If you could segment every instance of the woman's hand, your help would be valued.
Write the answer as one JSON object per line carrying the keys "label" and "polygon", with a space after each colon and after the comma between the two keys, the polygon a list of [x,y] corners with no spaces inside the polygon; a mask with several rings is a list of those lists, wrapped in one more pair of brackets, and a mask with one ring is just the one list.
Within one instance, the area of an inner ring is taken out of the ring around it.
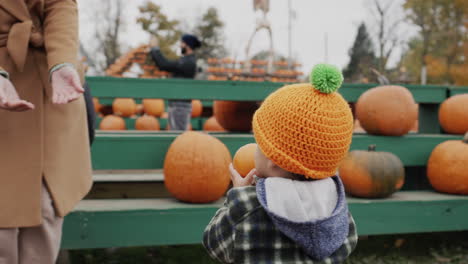
{"label": "woman's hand", "polygon": [[53,90],[52,99],[53,104],[66,104],[79,98],[79,96],[85,92],[81,84],[79,76],[77,72],[73,67],[69,66],[65,66],[57,70],[52,73],[52,92]]}
{"label": "woman's hand", "polygon": [[242,177],[234,168],[232,162],[229,166],[230,174],[231,174],[231,178],[234,187],[241,187],[250,186],[254,184],[254,177],[256,173],[256,169],[252,169],[246,176],[247,177]]}
{"label": "woman's hand", "polygon": [[16,112],[21,112],[34,109],[34,105],[27,101],[20,99],[18,94],[15,88],[11,82],[6,78],[0,75],[0,109]]}

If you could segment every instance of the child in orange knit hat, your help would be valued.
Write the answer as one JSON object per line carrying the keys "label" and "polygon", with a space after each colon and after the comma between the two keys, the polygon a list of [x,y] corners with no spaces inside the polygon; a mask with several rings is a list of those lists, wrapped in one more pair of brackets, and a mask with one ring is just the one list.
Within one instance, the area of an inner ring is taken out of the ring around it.
{"label": "child in orange knit hat", "polygon": [[346,156],[351,143],[353,128],[353,118],[348,104],[337,91],[343,80],[342,74],[336,67],[322,64],[315,66],[311,74],[311,84],[297,84],[285,86],[268,96],[255,114],[253,120],[253,131],[258,147],[255,157],[256,168],[243,179],[231,165],[230,169],[234,188],[229,191],[224,206],[219,209],[205,230],[203,244],[212,257],[224,263],[340,263],[350,255],[357,243],[357,235],[354,221],[348,210],[343,186],[336,172],[340,161]]}

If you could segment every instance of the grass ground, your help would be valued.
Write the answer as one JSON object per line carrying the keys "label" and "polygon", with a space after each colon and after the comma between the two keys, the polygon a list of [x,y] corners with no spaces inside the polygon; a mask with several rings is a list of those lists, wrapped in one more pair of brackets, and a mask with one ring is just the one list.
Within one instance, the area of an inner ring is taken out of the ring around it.
{"label": "grass ground", "polygon": [[[357,248],[350,258],[347,260],[346,264],[425,264],[431,263],[438,264],[468,264],[468,232],[454,232],[452,233],[442,233],[398,235],[361,237]],[[70,264],[176,264],[180,263],[185,264],[197,263],[202,264],[206,264],[217,263],[211,261],[201,245],[184,246],[145,247],[98,250],[86,250],[70,251]]]}

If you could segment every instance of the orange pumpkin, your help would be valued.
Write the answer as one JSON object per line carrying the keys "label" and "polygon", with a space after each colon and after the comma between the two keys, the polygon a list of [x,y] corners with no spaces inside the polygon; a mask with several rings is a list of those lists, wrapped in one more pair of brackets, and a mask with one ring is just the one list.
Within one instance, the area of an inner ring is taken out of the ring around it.
{"label": "orange pumpkin", "polygon": [[161,116],[165,109],[165,107],[164,100],[160,99],[143,99],[142,103],[143,103],[144,112],[149,115],[151,115],[157,117]]}
{"label": "orange pumpkin", "polygon": [[257,151],[257,144],[253,143],[245,145],[238,149],[234,156],[233,163],[233,165],[236,170],[241,176],[245,177],[251,170],[255,168],[255,158],[254,160],[256,149]]}
{"label": "orange pumpkin", "polygon": [[463,141],[455,140],[449,140],[442,143],[435,147],[428,161],[427,170],[427,175],[431,185],[436,191],[447,193],[468,195],[468,133],[466,133],[464,137]]}
{"label": "orange pumpkin", "polygon": [[129,117],[134,116],[137,110],[137,107],[134,99],[130,98],[118,98],[116,99],[115,99],[112,106],[114,114],[125,117]]}
{"label": "orange pumpkin", "polygon": [[206,120],[206,121],[203,126],[203,130],[208,131],[217,131],[221,132],[226,131],[218,122],[214,116],[213,116]]}
{"label": "orange pumpkin", "polygon": [[162,119],[167,119],[168,117],[168,112],[163,112],[160,117]]}
{"label": "orange pumpkin", "polygon": [[463,134],[468,131],[468,94],[459,94],[451,97],[445,100],[441,105],[439,109],[439,121],[444,131],[448,133],[455,134]]}
{"label": "orange pumpkin", "polygon": [[201,101],[199,100],[192,100],[192,110],[191,117],[197,117],[201,116],[203,110],[203,106]]}
{"label": "orange pumpkin", "polygon": [[410,91],[404,87],[400,86],[382,86],[370,89],[361,95],[356,104],[356,115],[363,129],[370,134],[392,136],[401,136],[407,134],[414,125],[418,117],[417,110],[417,106]]}
{"label": "orange pumpkin", "polygon": [[147,115],[145,115],[138,118],[137,119],[135,123],[135,129],[138,130],[150,130],[155,131],[160,130],[160,126],[159,122],[155,117]]}
{"label": "orange pumpkin", "polygon": [[399,158],[393,154],[388,152],[375,152],[375,145],[370,145],[368,151],[351,151],[341,164],[339,170],[339,174],[345,187],[346,192],[354,196],[368,198],[384,198],[389,196],[395,192],[401,189],[404,183],[405,173],[403,164]]}
{"label": "orange pumpkin", "polygon": [[214,115],[221,126],[225,129],[229,131],[233,131],[248,132],[252,130],[252,122],[253,116],[258,107],[257,102],[246,102],[224,101],[215,101],[213,107]]}
{"label": "orange pumpkin", "polygon": [[94,97],[92,98],[93,100],[93,102],[95,113],[99,113],[102,107],[102,105],[100,103],[98,98]]}
{"label": "orange pumpkin", "polygon": [[230,183],[230,177],[228,168],[231,161],[231,156],[229,151],[225,145],[218,139],[205,133],[195,132],[185,132],[177,137],[172,143],[168,149],[164,163],[164,172],[165,186],[172,195],[178,199],[185,202],[200,203],[206,203],[215,201],[222,197],[227,190]]}
{"label": "orange pumpkin", "polygon": [[99,128],[102,130],[124,130],[126,129],[126,125],[124,119],[118,116],[112,115],[107,115],[101,120]]}

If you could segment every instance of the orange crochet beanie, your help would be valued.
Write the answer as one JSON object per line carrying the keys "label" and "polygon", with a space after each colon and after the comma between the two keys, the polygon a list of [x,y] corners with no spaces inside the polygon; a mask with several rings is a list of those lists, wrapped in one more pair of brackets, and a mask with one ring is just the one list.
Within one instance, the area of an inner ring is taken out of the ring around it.
{"label": "orange crochet beanie", "polygon": [[321,179],[335,175],[338,165],[348,152],[351,143],[353,130],[353,117],[348,104],[340,94],[336,92],[341,85],[343,80],[341,72],[335,66],[320,64],[313,68],[310,78],[311,83],[287,85],[268,96],[255,114],[253,120],[253,132],[258,145],[267,158],[283,169],[292,173],[303,175],[308,178]]}

